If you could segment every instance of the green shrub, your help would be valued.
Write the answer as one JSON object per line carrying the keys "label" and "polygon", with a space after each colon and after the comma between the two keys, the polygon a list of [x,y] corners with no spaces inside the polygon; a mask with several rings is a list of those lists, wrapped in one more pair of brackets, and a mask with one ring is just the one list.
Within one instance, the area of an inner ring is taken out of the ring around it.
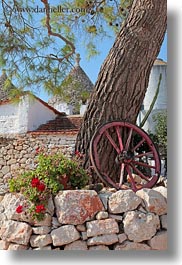
{"label": "green shrub", "polygon": [[159,147],[159,150],[162,156],[163,155],[165,158],[167,155],[167,114],[166,112],[162,112],[153,116],[153,119],[156,124],[155,127],[155,135],[157,139],[156,141]]}
{"label": "green shrub", "polygon": [[[32,205],[29,210],[32,215],[32,217],[37,219],[42,220],[44,216],[48,202],[49,196],[57,194],[59,190],[68,189],[81,189],[88,183],[89,177],[88,173],[84,170],[80,164],[80,158],[76,157],[73,159],[69,159],[61,154],[48,155],[44,154],[40,154],[37,158],[37,166],[34,170],[26,172],[10,180],[9,183],[10,192],[19,192],[23,194],[28,201],[32,203]],[[19,207],[16,212],[21,212],[23,207]]]}

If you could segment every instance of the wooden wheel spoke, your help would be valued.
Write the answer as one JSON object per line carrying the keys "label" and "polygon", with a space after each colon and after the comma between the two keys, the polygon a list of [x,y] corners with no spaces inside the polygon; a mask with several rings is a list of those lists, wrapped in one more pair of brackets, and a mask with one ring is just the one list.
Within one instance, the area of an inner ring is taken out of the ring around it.
{"label": "wooden wheel spoke", "polygon": [[128,151],[131,140],[131,137],[133,132],[133,128],[130,128],[130,129],[126,143],[125,148],[126,151]]}
{"label": "wooden wheel spoke", "polygon": [[134,161],[133,159],[132,163],[137,165],[149,168],[151,168],[155,169],[156,167],[143,162],[138,161]]}
{"label": "wooden wheel spoke", "polygon": [[120,174],[119,187],[121,187],[123,182],[124,173],[125,165],[123,162],[121,165]]}
{"label": "wooden wheel spoke", "polygon": [[151,180],[149,178],[151,177],[146,177],[142,172],[131,163],[130,164],[130,165],[133,169],[141,178],[146,180],[148,182]]}
{"label": "wooden wheel spoke", "polygon": [[149,152],[144,153],[137,155],[136,155],[132,158],[140,158],[146,156],[146,157],[152,155],[154,153],[151,151]]}
{"label": "wooden wheel spoke", "polygon": [[126,170],[130,178],[131,184],[133,191],[136,191],[137,189],[135,182],[133,178],[132,173],[130,167],[131,166],[126,166]]}
{"label": "wooden wheel spoke", "polygon": [[123,151],[123,143],[122,138],[120,133],[119,128],[118,126],[114,127],[116,128],[116,131],[119,143],[120,149],[120,151]]}
{"label": "wooden wheel spoke", "polygon": [[145,142],[145,141],[144,137],[135,147],[133,147],[131,151],[133,152]]}
{"label": "wooden wheel spoke", "polygon": [[108,139],[111,144],[117,152],[119,154],[120,154],[120,150],[112,138],[107,130],[105,130],[104,133]]}

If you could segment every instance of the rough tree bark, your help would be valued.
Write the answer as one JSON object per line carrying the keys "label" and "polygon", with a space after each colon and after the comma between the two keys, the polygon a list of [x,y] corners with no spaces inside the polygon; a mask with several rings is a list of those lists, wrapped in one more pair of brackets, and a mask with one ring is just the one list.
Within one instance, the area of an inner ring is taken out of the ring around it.
{"label": "rough tree bark", "polygon": [[[82,125],[77,137],[76,148],[79,151],[85,154],[85,161],[84,165],[86,168],[90,165],[89,156],[89,146],[92,136],[99,126],[108,121],[115,120],[126,120],[130,122],[135,123],[142,103],[143,101],[148,84],[150,72],[154,62],[159,52],[166,31],[167,11],[167,0],[134,0],[130,12],[119,33],[112,48],[102,66],[92,95],[86,112],[84,116]],[[103,145],[102,153],[105,147]]]}

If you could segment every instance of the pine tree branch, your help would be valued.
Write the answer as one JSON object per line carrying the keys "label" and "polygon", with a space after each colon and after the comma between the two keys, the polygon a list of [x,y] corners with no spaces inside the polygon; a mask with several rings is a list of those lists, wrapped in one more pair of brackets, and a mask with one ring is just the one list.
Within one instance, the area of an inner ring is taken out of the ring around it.
{"label": "pine tree branch", "polygon": [[67,59],[75,53],[75,47],[73,43],[66,38],[60,34],[52,31],[52,28],[50,24],[50,11],[49,4],[47,0],[42,0],[40,1],[44,4],[46,13],[46,25],[48,32],[49,35],[54,36],[59,38],[63,41],[68,45],[71,47],[72,51],[66,55],[64,56],[66,57],[60,58],[54,58],[50,57],[54,60],[56,59],[57,60],[60,62],[64,60],[65,59]]}

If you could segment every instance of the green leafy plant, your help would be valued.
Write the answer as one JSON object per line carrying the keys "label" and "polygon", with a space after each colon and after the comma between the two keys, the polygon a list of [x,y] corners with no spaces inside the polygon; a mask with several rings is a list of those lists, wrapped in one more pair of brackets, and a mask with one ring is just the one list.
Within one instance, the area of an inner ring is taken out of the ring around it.
{"label": "green leafy plant", "polygon": [[160,153],[165,157],[167,156],[167,112],[162,112],[153,116],[153,119],[156,124],[155,127],[155,134],[157,138],[157,141],[159,148]]}
{"label": "green leafy plant", "polygon": [[[51,195],[56,195],[59,190],[68,189],[81,189],[88,183],[89,177],[88,173],[82,168],[81,163],[81,155],[77,153],[73,159],[68,158],[62,154],[47,155],[42,153],[37,156],[37,166],[34,170],[26,172],[14,178],[9,181],[9,186],[10,192],[18,192],[22,193],[25,197],[31,204],[29,211],[31,215],[34,219],[41,220],[44,218],[49,199]],[[23,210],[23,206],[19,205],[16,210],[17,213],[21,213]]]}

